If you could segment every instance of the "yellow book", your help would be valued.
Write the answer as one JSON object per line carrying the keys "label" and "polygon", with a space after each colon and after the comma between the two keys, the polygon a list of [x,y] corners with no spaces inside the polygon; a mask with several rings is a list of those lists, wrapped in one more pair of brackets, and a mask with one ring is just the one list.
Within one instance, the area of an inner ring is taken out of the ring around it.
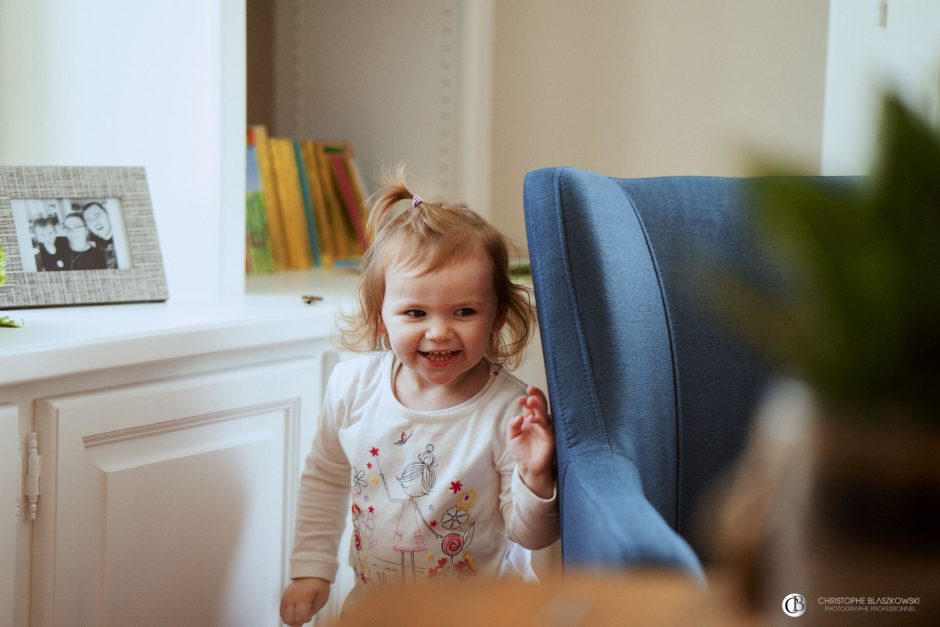
{"label": "yellow book", "polygon": [[252,125],[250,130],[254,138],[262,191],[264,198],[265,216],[270,239],[274,271],[287,269],[289,265],[285,231],[283,218],[281,212],[270,142],[265,125]]}
{"label": "yellow book", "polygon": [[274,167],[279,201],[283,222],[289,269],[306,269],[313,265],[307,221],[293,141],[287,138],[270,138],[270,144]]}

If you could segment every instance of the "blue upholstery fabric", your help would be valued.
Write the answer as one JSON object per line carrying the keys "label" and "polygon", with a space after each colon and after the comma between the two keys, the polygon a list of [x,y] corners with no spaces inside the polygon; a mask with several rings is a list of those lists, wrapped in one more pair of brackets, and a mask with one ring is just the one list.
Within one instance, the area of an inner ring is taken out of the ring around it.
{"label": "blue upholstery fabric", "polygon": [[768,375],[761,362],[715,319],[702,299],[703,269],[715,261],[760,277],[765,271],[745,227],[742,210],[748,201],[747,180],[704,177],[676,177],[653,179],[615,179],[572,168],[548,168],[527,173],[525,184],[525,218],[558,451],[563,560],[566,567],[651,565],[673,567],[700,574],[702,541],[696,534],[694,514],[704,488],[738,455],[754,408]]}

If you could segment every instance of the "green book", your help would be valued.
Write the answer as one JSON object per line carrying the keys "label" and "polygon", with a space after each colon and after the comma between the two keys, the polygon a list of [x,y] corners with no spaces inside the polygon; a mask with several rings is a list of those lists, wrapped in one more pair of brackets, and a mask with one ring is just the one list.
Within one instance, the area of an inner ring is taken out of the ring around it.
{"label": "green book", "polygon": [[267,226],[264,197],[261,186],[260,175],[255,145],[249,144],[247,148],[246,197],[246,272],[253,274],[265,274],[273,272],[274,266],[270,238]]}

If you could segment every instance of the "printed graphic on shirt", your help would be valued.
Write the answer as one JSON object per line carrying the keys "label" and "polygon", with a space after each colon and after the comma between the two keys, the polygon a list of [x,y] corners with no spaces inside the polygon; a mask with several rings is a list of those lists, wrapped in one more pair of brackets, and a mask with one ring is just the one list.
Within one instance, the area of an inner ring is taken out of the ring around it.
{"label": "printed graphic on shirt", "polygon": [[[477,491],[465,486],[460,477],[439,480],[437,473],[439,453],[431,443],[415,447],[412,432],[402,432],[400,440],[391,443],[404,448],[409,453],[399,468],[383,468],[381,448],[374,445],[366,452],[360,465],[352,467],[351,477],[353,536],[353,566],[360,581],[367,584],[396,585],[415,583],[421,578],[457,577],[477,574],[471,550],[476,521],[472,511],[477,499]],[[384,523],[389,529],[376,528]]]}

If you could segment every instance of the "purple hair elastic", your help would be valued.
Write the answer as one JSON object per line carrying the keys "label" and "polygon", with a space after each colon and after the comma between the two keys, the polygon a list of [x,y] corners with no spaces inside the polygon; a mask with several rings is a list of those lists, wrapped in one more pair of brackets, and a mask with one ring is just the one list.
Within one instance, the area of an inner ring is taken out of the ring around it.
{"label": "purple hair elastic", "polygon": [[423,201],[423,199],[419,196],[414,194],[413,199],[413,208],[417,208]]}

